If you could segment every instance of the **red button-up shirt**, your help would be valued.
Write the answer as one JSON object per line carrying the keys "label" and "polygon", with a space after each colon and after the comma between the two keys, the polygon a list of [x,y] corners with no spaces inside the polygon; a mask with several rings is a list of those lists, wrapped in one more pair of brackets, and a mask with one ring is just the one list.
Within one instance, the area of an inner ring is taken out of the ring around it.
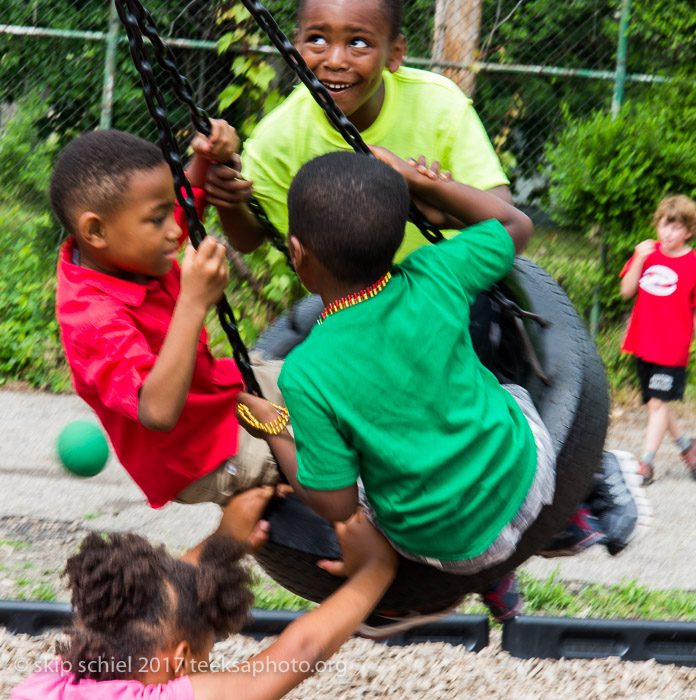
{"label": "red button-up shirt", "polygon": [[167,433],[150,430],[138,422],[138,392],[155,362],[166,335],[180,290],[180,266],[175,262],[169,274],[142,284],[126,281],[82,267],[72,261],[77,241],[70,237],[61,249],[57,275],[56,309],[64,348],[69,363],[76,392],[93,408],[109,436],[118,459],[145,494],[151,506],[161,507],[194,481],[208,473],[237,452],[238,424],[235,415],[237,396],[243,387],[241,375],[233,359],[214,359],[209,349],[206,330],[201,331],[190,392],[175,428]]}

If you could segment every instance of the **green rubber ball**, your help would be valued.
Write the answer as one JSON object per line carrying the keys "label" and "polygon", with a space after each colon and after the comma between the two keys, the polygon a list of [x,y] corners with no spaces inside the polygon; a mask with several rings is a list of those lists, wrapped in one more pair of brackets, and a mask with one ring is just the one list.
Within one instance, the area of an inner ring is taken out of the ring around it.
{"label": "green rubber ball", "polygon": [[78,420],[70,423],[63,428],[58,436],[57,449],[59,458],[64,467],[73,474],[82,477],[92,477],[99,473],[105,465],[109,454],[109,448],[103,431],[96,424],[83,420]]}

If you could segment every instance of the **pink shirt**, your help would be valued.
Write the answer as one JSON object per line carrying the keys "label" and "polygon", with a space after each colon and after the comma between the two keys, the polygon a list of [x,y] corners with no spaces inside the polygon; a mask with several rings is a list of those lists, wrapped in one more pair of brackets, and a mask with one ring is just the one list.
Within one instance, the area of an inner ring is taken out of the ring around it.
{"label": "pink shirt", "polygon": [[[243,386],[241,374],[232,358],[214,359],[209,349],[206,329],[201,331],[190,392],[175,428],[168,432],[152,431],[138,421],[138,392],[153,366],[164,341],[180,291],[180,268],[176,260],[170,273],[143,284],[127,281],[82,267],[73,262],[75,239],[69,238],[62,248],[58,265],[56,307],[63,345],[70,366],[75,390],[94,410],[109,436],[118,459],[141,489],[152,507],[163,506],[194,481],[210,472],[237,451],[238,424],[235,415],[237,397]],[[178,222],[185,228],[182,211],[177,209]],[[202,201],[202,191],[195,190],[198,206]]]}
{"label": "pink shirt", "polygon": [[[696,304],[696,253],[691,250],[679,257],[670,257],[663,254],[658,244],[655,250],[645,259],[639,282],[637,296],[624,342],[621,349],[646,361],[665,366],[686,367],[689,359],[689,351],[693,333],[694,311]],[[633,260],[633,256],[626,264],[620,276],[625,276]]]}
{"label": "pink shirt", "polygon": [[144,686],[141,682],[133,680],[115,680],[107,681],[81,680],[77,684],[73,684],[73,674],[62,671],[57,661],[49,665],[47,669],[33,674],[14,689],[10,696],[10,700],[195,700],[189,676],[185,676],[161,685],[152,685]]}

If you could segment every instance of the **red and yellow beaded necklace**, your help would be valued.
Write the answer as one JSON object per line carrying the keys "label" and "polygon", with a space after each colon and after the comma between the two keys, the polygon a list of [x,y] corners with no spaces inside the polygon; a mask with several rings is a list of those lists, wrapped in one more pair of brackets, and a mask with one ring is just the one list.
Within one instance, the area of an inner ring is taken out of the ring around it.
{"label": "red and yellow beaded necklace", "polygon": [[358,304],[376,295],[383,290],[386,285],[391,278],[391,273],[387,272],[378,280],[373,284],[364,289],[330,303],[326,306],[317,321],[319,325],[329,316],[341,310]]}

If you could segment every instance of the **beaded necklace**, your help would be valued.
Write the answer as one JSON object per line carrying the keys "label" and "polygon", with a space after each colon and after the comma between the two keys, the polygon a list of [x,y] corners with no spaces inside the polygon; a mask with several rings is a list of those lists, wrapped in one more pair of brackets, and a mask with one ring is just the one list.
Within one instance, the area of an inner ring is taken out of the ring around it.
{"label": "beaded necklace", "polygon": [[376,295],[383,290],[386,285],[391,278],[391,273],[387,271],[378,281],[364,289],[330,303],[326,306],[317,321],[320,326],[326,318],[331,315],[350,306],[356,305]]}

